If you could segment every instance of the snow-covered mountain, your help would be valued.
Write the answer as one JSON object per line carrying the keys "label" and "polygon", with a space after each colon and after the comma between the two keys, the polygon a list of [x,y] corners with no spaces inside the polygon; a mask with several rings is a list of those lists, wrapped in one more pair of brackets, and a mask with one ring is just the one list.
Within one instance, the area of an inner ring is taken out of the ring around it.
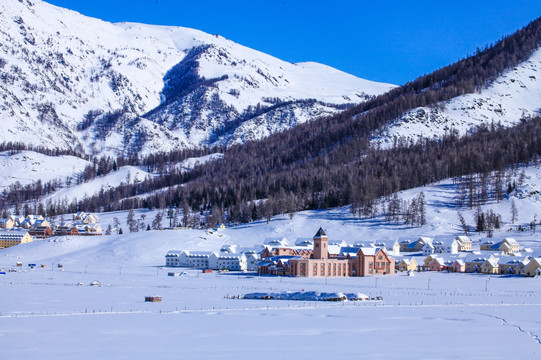
{"label": "snow-covered mountain", "polygon": [[400,117],[391,122],[386,128],[374,135],[373,142],[379,144],[383,148],[389,147],[398,142],[407,143],[422,138],[441,138],[452,130],[456,130],[460,135],[464,135],[473,128],[480,125],[492,126],[492,124],[507,127],[517,124],[522,120],[539,114],[541,107],[541,50],[537,49],[529,59],[510,69],[498,77],[487,87],[475,93],[463,95],[430,107],[420,107],[407,111]]}
{"label": "snow-covered mountain", "polygon": [[237,44],[222,37],[187,28],[153,26],[129,23],[112,24],[36,0],[5,0],[0,3],[0,127],[0,141],[16,141],[49,147],[76,148],[93,153],[125,154],[129,152],[144,153],[213,144],[231,144],[259,138],[320,116],[336,113],[345,104],[358,103],[391,89],[392,85],[363,80],[323,65],[314,63],[292,64]]}

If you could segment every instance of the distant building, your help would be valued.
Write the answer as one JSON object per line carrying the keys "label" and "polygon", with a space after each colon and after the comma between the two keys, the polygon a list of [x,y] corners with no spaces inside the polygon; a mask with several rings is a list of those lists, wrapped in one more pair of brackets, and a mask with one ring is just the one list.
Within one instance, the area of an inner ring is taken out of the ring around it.
{"label": "distant building", "polygon": [[165,255],[166,262],[165,266],[170,267],[190,267],[204,269],[243,271],[248,269],[248,264],[246,254],[235,254],[223,252],[218,252],[202,251],[198,252],[194,251],[183,251],[171,250]]}
{"label": "distant building", "polygon": [[38,226],[34,227],[28,231],[30,235],[36,238],[46,238],[51,237],[53,233],[50,227],[48,226]]}
{"label": "distant building", "polygon": [[481,243],[480,248],[481,251],[496,251],[503,252],[507,254],[510,254],[519,252],[519,245],[517,241],[513,238],[505,238],[499,241],[493,239],[489,239]]}
{"label": "distant building", "polygon": [[426,237],[420,237],[416,240],[412,240],[408,238],[404,238],[400,239],[399,244],[400,248],[400,252],[419,252],[423,250],[423,246],[428,243],[432,243],[432,238]]}
{"label": "distant building", "polygon": [[459,251],[459,244],[456,237],[450,236],[436,236],[432,242],[432,246],[434,247],[434,253],[440,253],[457,254]]}
{"label": "distant building", "polygon": [[76,226],[59,226],[55,228],[53,232],[54,236],[70,236],[79,235],[79,232]]}
{"label": "distant building", "polygon": [[15,226],[15,222],[12,218],[9,218],[5,219],[0,219],[0,229],[10,229],[14,227]]}
{"label": "distant building", "polygon": [[[347,247],[344,241],[329,245],[329,239],[321,227],[313,238],[313,252],[308,256],[295,255],[292,249],[284,248],[280,251],[281,255],[265,258],[266,252],[262,253],[262,260],[258,266],[259,274],[269,274],[285,275],[308,277],[332,276],[336,277],[363,276],[381,274],[395,274],[395,260],[386,253],[383,248],[369,247]],[[331,245],[334,250],[329,251]]]}
{"label": "distant building", "polygon": [[526,266],[524,270],[524,275],[529,277],[540,276],[541,276],[541,258],[532,258],[528,264]]}
{"label": "distant building", "polygon": [[403,272],[406,271],[412,271],[417,270],[417,263],[415,259],[413,258],[403,258],[399,263],[397,267],[399,271]]}
{"label": "distant building", "polygon": [[24,243],[28,243],[33,241],[32,237],[27,231],[19,230],[4,230],[0,232],[0,248],[6,248],[10,247]]}

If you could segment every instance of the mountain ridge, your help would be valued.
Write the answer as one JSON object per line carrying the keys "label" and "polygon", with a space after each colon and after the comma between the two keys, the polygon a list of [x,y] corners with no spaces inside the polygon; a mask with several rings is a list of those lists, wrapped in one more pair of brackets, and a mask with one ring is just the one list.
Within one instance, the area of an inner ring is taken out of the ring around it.
{"label": "mountain ridge", "polygon": [[[0,125],[4,134],[20,138],[29,144],[63,149],[77,147],[81,152],[125,156],[206,146],[223,145],[257,139],[288,127],[339,111],[334,105],[354,104],[391,89],[393,85],[370,82],[317,63],[291,64],[223,38],[193,29],[131,23],[109,23],[39,1],[6,0],[0,4],[0,17],[5,27],[0,33],[0,95],[0,117],[6,120]],[[181,80],[195,81],[182,93],[164,100],[172,94],[166,83],[171,81],[171,71],[180,67],[185,70],[181,75],[189,75],[187,79],[177,78],[181,87],[187,84]],[[251,108],[276,106],[278,102],[284,105],[281,113],[277,108],[258,118]],[[316,99],[310,106],[297,106],[295,101]],[[229,130],[219,136],[214,129]],[[211,83],[200,79],[216,79]]]}

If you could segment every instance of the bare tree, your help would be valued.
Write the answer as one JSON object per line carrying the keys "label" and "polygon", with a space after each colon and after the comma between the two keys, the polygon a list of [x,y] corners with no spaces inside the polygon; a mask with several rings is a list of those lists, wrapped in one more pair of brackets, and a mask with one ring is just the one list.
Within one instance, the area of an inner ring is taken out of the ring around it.
{"label": "bare tree", "polygon": [[457,212],[460,224],[463,231],[466,236],[468,235],[468,226],[463,216],[460,212]]}
{"label": "bare tree", "polygon": [[515,201],[516,200],[512,199],[511,206],[511,220],[512,224],[514,224],[518,217],[518,210],[516,206]]}

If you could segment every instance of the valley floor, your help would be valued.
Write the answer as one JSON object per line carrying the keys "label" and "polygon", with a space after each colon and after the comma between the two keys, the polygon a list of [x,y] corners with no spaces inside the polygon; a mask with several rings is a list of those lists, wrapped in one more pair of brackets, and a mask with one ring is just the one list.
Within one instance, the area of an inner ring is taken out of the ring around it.
{"label": "valley floor", "polygon": [[[305,358],[309,354],[317,357],[349,358],[360,357],[386,359],[443,359],[460,357],[481,359],[516,358],[541,354],[541,320],[537,314],[541,309],[541,281],[535,278],[488,276],[468,274],[418,273],[414,276],[403,275],[359,278],[293,278],[259,277],[249,273],[203,274],[196,270],[189,270],[179,277],[168,277],[167,272],[180,270],[148,266],[131,267],[70,265],[62,270],[49,267],[7,273],[0,277],[0,352],[2,360],[38,357],[42,359],[140,359],[249,358],[272,359],[283,356]],[[226,297],[253,292],[288,291],[310,291],[362,292],[372,297],[382,296],[383,302],[312,302],[230,299]],[[162,295],[162,303],[144,303],[144,296]],[[101,282],[101,287],[88,286],[94,280]]]}

